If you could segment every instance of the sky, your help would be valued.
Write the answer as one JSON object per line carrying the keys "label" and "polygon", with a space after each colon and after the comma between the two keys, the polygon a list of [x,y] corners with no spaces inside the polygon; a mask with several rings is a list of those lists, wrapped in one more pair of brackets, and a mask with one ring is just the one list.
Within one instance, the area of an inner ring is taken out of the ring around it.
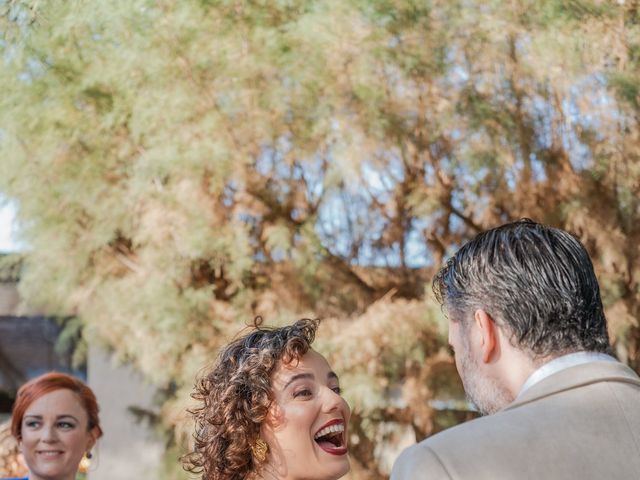
{"label": "sky", "polygon": [[0,205],[0,252],[14,252],[20,250],[20,242],[16,239],[15,218],[15,206],[11,203],[6,203],[2,202]]}

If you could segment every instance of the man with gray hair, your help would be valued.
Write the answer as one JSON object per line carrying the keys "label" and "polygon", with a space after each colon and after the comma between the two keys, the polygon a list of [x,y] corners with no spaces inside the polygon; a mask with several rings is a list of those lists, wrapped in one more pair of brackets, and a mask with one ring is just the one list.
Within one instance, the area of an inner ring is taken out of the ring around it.
{"label": "man with gray hair", "polygon": [[435,294],[449,315],[449,342],[455,353],[455,362],[468,397],[485,416],[441,432],[404,451],[394,465],[390,480],[439,479],[465,480],[528,479],[562,480],[585,479],[640,479],[640,379],[634,371],[613,358],[598,284],[591,261],[583,245],[569,233],[524,219],[482,233],[461,248],[436,275],[433,284]]}

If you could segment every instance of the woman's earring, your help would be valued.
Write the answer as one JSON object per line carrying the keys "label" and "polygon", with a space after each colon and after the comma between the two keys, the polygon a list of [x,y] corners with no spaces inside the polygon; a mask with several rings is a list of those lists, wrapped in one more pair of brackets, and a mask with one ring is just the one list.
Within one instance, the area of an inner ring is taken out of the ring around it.
{"label": "woman's earring", "polygon": [[254,456],[258,462],[263,463],[266,458],[268,450],[268,445],[263,439],[259,437],[257,439],[252,447],[252,449]]}
{"label": "woman's earring", "polygon": [[91,465],[91,459],[93,456],[91,452],[90,451],[86,451],[84,455],[79,464],[79,471],[85,473],[86,473]]}

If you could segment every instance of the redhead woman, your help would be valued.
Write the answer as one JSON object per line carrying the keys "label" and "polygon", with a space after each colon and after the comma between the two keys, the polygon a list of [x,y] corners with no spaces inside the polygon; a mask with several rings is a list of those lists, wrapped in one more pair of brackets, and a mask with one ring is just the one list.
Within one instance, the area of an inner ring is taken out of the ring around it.
{"label": "redhead woman", "polygon": [[102,433],[99,423],[97,402],[94,394],[83,382],[69,375],[52,372],[33,379],[20,388],[13,408],[11,430],[18,443],[28,469],[28,476],[17,480],[75,480],[81,458],[86,454],[90,458],[91,450]]}
{"label": "redhead woman", "polygon": [[311,348],[318,325],[318,321],[303,319],[290,326],[270,329],[261,327],[258,320],[253,331],[227,345],[220,354],[213,368],[198,384],[193,397],[201,403],[193,412],[196,424],[194,451],[186,457],[187,468],[193,472],[202,474],[202,480],[238,480],[242,479],[287,480],[306,479],[335,480],[346,474],[350,468],[347,443],[347,427],[350,415],[350,408],[342,397],[338,377],[323,356]]}

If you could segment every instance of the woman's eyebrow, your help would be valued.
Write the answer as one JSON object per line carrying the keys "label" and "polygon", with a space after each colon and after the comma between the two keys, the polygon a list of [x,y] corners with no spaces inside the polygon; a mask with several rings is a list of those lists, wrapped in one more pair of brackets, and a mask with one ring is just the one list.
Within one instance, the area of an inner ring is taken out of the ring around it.
{"label": "woman's eyebrow", "polygon": [[330,379],[340,380],[337,374],[335,372],[331,371],[327,374],[327,378]]}
{"label": "woman's eyebrow", "polygon": [[284,388],[285,389],[292,383],[297,380],[302,379],[311,379],[311,380],[315,379],[315,376],[311,373],[301,373],[295,375],[291,377],[285,385]]}
{"label": "woman's eyebrow", "polygon": [[[61,415],[57,415],[56,420],[67,418],[74,419],[72,420],[78,421],[78,419],[74,416],[70,414],[65,414]],[[24,417],[25,419],[28,418],[39,420],[40,420],[44,419],[42,415],[32,414],[26,414]]]}
{"label": "woman's eyebrow", "polygon": [[31,418],[40,420],[44,417],[42,415],[30,414],[25,414],[24,416],[25,420],[27,418]]}
{"label": "woman's eyebrow", "polygon": [[56,417],[57,420],[66,419],[64,418],[69,418],[75,420],[77,423],[78,419],[76,417],[70,414],[64,414]]}

